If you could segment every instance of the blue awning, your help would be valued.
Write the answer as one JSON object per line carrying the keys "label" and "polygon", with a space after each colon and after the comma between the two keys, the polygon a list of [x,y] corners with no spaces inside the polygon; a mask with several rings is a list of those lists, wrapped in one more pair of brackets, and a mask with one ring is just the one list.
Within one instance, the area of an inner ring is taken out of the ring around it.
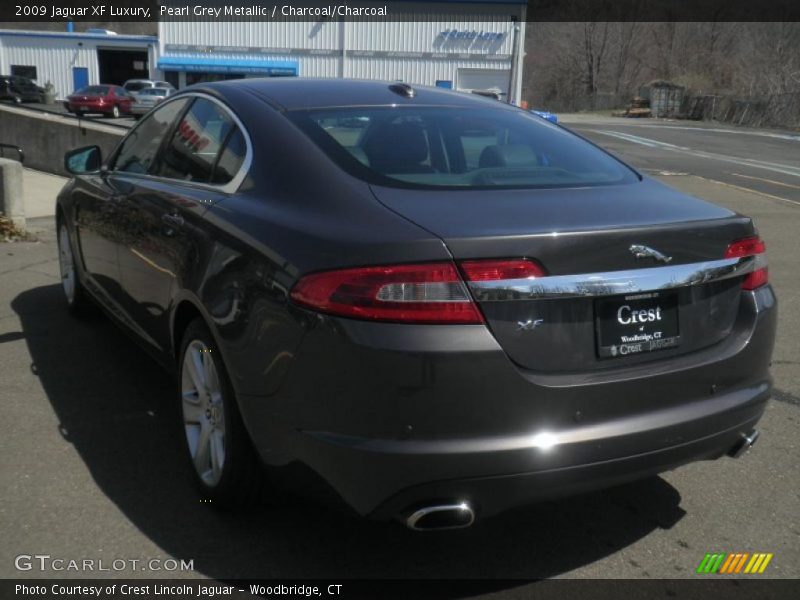
{"label": "blue awning", "polygon": [[298,76],[299,61],[256,60],[225,58],[192,57],[178,56],[166,56],[158,59],[157,67],[164,71],[175,71],[221,73],[260,74],[272,76]]}

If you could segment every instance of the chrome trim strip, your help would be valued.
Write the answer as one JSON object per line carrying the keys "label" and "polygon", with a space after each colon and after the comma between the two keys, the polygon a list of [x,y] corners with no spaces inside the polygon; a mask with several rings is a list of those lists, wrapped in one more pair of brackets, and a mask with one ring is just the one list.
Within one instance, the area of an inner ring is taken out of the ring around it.
{"label": "chrome trim strip", "polygon": [[477,301],[487,302],[582,297],[597,297],[646,292],[692,286],[741,276],[762,267],[766,261],[759,255],[755,257],[734,258],[686,264],[630,270],[507,280],[468,282],[469,287]]}

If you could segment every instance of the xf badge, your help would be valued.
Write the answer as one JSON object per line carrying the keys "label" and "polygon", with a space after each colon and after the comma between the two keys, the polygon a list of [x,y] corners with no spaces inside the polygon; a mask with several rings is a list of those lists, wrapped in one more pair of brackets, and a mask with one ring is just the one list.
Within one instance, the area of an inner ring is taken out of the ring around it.
{"label": "xf badge", "polygon": [[529,319],[526,321],[521,321],[517,322],[517,331],[530,331],[540,326],[544,323],[544,319],[538,318],[540,319]]}

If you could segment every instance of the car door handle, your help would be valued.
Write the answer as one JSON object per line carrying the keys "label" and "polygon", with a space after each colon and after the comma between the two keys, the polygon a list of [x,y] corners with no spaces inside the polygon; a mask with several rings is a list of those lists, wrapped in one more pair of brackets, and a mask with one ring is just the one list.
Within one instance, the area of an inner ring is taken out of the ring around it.
{"label": "car door handle", "polygon": [[174,214],[164,214],[161,218],[163,222],[172,228],[176,229],[182,227],[184,223],[184,219],[180,215]]}

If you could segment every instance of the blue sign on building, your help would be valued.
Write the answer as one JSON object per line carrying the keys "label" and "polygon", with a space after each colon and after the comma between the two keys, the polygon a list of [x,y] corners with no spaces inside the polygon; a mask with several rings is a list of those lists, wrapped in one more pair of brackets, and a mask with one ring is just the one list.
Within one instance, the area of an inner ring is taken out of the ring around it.
{"label": "blue sign on building", "polygon": [[171,57],[161,57],[158,62],[158,68],[164,71],[173,71],[244,74],[258,74],[272,76],[298,76],[299,67],[298,61],[257,60],[199,57]]}

